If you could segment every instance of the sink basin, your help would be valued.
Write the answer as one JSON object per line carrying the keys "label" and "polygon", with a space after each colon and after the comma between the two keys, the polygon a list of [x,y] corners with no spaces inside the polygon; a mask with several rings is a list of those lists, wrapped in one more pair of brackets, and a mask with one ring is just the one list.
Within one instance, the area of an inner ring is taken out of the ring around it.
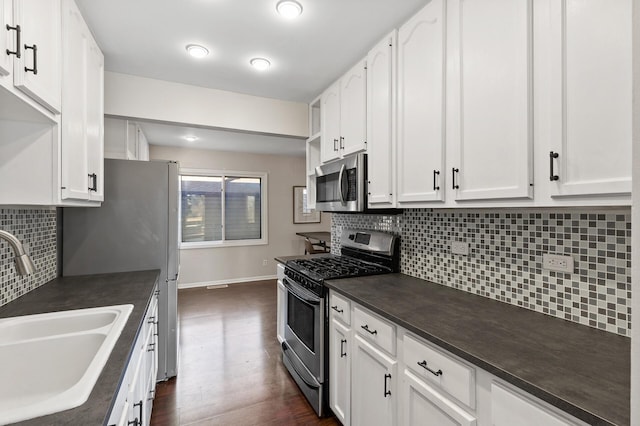
{"label": "sink basin", "polygon": [[0,320],[0,384],[0,424],[12,423],[76,407],[86,402],[132,310],[134,305],[118,305],[98,308],[83,309],[17,317]]}

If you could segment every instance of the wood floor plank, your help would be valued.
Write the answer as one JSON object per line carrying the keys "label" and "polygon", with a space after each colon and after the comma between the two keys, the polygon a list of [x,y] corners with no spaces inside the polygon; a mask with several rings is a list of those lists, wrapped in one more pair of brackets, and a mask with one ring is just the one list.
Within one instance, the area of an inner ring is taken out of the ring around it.
{"label": "wood floor plank", "polygon": [[319,419],[281,362],[280,346],[276,337],[276,280],[232,285],[210,290],[202,288],[179,290],[178,300],[180,351],[178,377],[157,385],[151,421],[151,426],[197,425],[340,425],[334,417]]}

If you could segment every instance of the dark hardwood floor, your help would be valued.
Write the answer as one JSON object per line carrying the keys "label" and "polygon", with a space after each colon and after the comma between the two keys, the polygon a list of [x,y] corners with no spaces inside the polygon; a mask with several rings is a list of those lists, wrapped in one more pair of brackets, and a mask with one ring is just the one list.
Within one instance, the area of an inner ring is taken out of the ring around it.
{"label": "dark hardwood floor", "polygon": [[178,302],[180,354],[177,378],[158,384],[150,425],[340,425],[335,418],[319,419],[282,364],[279,344],[276,337],[276,280],[242,284],[234,284],[229,287],[209,290],[203,288],[179,290]]}

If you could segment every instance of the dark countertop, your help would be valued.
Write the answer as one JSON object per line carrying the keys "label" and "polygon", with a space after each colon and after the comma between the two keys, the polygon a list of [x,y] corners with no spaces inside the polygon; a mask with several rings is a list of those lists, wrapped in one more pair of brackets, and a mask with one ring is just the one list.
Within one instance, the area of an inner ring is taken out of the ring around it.
{"label": "dark countertop", "polygon": [[630,418],[630,339],[624,337],[419,279],[400,274],[383,275],[326,281],[325,285],[433,343],[582,420],[593,425],[629,425]]}
{"label": "dark countertop", "polygon": [[159,275],[159,270],[65,277],[53,280],[0,308],[0,318],[66,310],[125,304],[134,304],[133,309],[121,334],[86,403],[76,408],[22,422],[21,425],[102,425],[107,421],[106,416],[110,411],[112,400],[115,396],[131,354],[132,348]]}

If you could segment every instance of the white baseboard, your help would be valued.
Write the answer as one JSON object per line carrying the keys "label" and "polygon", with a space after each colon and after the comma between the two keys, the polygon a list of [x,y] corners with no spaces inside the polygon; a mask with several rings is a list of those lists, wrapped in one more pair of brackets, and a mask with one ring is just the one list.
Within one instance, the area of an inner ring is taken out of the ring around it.
{"label": "white baseboard", "polygon": [[256,281],[272,280],[277,279],[277,275],[272,275],[268,276],[261,276],[222,280],[201,282],[187,283],[178,283],[178,289],[183,289],[204,287],[211,286],[217,286],[225,284],[235,284]]}

